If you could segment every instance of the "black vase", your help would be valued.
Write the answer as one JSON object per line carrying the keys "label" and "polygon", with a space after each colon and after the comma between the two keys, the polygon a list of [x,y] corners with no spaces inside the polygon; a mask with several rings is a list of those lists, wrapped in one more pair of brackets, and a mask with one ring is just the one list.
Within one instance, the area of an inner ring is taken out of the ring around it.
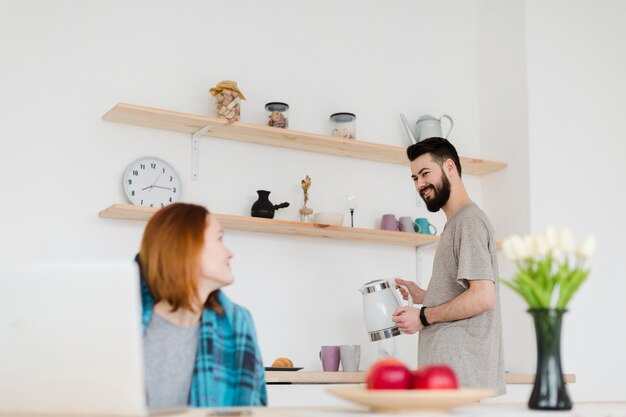
{"label": "black vase", "polygon": [[275,210],[282,208],[288,207],[290,203],[286,202],[276,205],[274,205],[270,202],[269,197],[270,191],[262,190],[257,190],[258,195],[258,199],[253,204],[251,208],[251,216],[272,219],[274,216]]}
{"label": "black vase", "polygon": [[562,318],[566,310],[548,309],[529,309],[529,313],[533,316],[536,334],[537,352],[537,361],[536,376],[533,389],[528,404],[530,409],[547,410],[570,410],[572,406],[563,377],[561,364],[560,343]]}

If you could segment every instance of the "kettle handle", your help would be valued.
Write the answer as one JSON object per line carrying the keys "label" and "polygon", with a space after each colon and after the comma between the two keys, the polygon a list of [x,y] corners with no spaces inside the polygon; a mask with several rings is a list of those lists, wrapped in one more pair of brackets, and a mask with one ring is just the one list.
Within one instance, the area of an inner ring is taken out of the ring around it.
{"label": "kettle handle", "polygon": [[[407,291],[408,297],[408,306],[410,307],[414,306],[412,297],[406,285],[398,284],[395,282],[395,278],[392,278],[394,291],[396,286],[401,287],[402,287]],[[398,296],[399,302],[401,300]],[[397,294],[395,291],[394,292],[397,296]],[[401,304],[401,302],[400,302],[400,306]]]}
{"label": "kettle handle", "polygon": [[453,127],[454,123],[452,118],[448,115],[445,114],[441,116],[439,120],[441,121],[441,119],[446,118],[449,120],[450,124],[449,130],[448,131],[444,137],[446,139],[447,139]]}

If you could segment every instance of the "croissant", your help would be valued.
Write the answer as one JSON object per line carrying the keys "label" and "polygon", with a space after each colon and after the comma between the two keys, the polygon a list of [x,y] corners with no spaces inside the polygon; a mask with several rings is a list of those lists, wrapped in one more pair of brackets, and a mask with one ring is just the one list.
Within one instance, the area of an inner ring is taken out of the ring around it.
{"label": "croissant", "polygon": [[279,358],[278,358],[272,363],[272,367],[293,367],[293,363],[290,359],[282,357]]}

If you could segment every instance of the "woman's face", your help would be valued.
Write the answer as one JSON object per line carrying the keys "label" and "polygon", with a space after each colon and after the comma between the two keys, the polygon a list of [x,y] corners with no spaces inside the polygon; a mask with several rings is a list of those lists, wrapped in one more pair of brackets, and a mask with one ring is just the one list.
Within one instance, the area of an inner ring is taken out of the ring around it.
{"label": "woman's face", "polygon": [[207,224],[204,234],[204,245],[200,253],[200,279],[209,280],[217,284],[217,288],[231,284],[234,280],[231,272],[230,261],[233,255],[223,243],[223,230],[218,220],[214,218],[207,217]]}

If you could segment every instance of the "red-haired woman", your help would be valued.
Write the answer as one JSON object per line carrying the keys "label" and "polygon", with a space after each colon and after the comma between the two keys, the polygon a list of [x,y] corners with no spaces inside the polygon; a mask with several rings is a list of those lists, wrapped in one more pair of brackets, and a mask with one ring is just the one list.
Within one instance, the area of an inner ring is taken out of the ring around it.
{"label": "red-haired woman", "polygon": [[231,254],[222,241],[223,231],[219,221],[211,216],[206,208],[194,204],[174,203],[153,214],[145,229],[138,258],[141,274],[144,335],[144,351],[146,370],[146,393],[149,407],[194,406],[246,406],[265,405],[267,401],[264,370],[252,319],[247,309],[232,303],[219,289],[234,282],[230,267]]}

